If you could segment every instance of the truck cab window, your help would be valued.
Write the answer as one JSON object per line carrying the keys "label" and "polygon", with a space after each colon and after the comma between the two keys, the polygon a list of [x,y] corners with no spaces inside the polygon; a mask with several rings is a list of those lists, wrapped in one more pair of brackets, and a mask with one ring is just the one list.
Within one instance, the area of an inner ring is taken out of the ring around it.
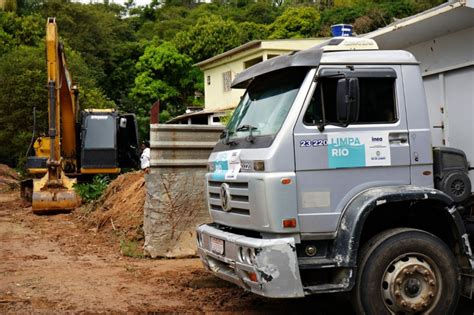
{"label": "truck cab window", "polygon": [[[275,71],[256,78],[248,88],[246,93],[239,104],[227,127],[230,138],[246,138],[252,131],[252,135],[259,136],[274,136],[280,129],[296,97],[302,83],[308,72],[307,68],[299,67]],[[240,128],[244,126],[249,126],[245,128]]]}
{"label": "truck cab window", "polygon": [[[355,123],[361,124],[374,123],[392,123],[397,121],[395,97],[395,78],[376,78],[365,77],[359,78],[360,98],[360,106],[358,119]],[[322,78],[318,81],[316,89],[312,96],[310,103],[303,119],[306,125],[316,125],[323,121],[323,112],[322,107],[324,103],[325,123],[337,123],[336,102],[336,94],[337,82],[342,77],[332,77],[330,78]]]}

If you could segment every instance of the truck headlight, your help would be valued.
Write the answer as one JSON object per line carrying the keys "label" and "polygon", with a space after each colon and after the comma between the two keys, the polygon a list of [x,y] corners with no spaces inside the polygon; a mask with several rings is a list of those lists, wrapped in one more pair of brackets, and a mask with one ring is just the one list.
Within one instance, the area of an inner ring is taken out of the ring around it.
{"label": "truck headlight", "polygon": [[258,160],[260,161],[254,161],[254,170],[257,171],[265,171],[265,162],[262,160]]}

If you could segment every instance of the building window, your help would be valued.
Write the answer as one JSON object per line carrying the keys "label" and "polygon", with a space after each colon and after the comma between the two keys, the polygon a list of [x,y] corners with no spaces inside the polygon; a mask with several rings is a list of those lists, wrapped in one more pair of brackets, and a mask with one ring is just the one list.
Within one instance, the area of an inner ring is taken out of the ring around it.
{"label": "building window", "polygon": [[267,60],[270,59],[280,56],[277,54],[268,54],[267,56]]}
{"label": "building window", "polygon": [[259,57],[249,60],[245,61],[244,64],[244,69],[246,69],[254,65],[263,61],[263,57]]}
{"label": "building window", "polygon": [[231,90],[231,88],[232,76],[231,71],[228,71],[223,73],[223,86],[224,92],[227,92]]}
{"label": "building window", "polygon": [[211,77],[209,74],[207,77],[207,85],[211,85]]}

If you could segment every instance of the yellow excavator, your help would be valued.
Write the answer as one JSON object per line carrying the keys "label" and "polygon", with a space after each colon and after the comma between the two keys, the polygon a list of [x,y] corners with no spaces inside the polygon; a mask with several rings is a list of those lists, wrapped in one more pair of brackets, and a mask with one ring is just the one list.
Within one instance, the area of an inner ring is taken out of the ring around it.
{"label": "yellow excavator", "polygon": [[22,181],[22,196],[27,198],[31,197],[33,213],[47,213],[72,210],[80,204],[80,200],[73,187],[78,178],[86,178],[96,174],[119,174],[122,168],[135,168],[138,160],[138,134],[135,114],[119,114],[115,109],[92,109],[80,110],[78,100],[78,85],[74,83],[68,70],[63,45],[59,42],[57,27],[55,18],[48,18],[46,28],[46,42],[48,105],[49,128],[47,136],[37,137],[33,144],[34,155],[27,157],[26,168],[31,175],[39,178]]}

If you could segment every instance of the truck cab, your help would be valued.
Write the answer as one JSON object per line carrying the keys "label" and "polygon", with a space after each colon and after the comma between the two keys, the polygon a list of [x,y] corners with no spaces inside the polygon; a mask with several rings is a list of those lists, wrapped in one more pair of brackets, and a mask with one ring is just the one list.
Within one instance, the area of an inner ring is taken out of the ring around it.
{"label": "truck cab", "polygon": [[[404,312],[435,313],[439,310],[450,312],[461,294],[471,297],[473,290],[473,260],[467,228],[472,217],[472,199],[466,157],[462,151],[438,148],[435,162],[431,142],[431,133],[423,84],[417,60],[407,51],[380,51],[372,39],[336,38],[310,49],[262,62],[237,75],[232,87],[247,89],[209,160],[209,171],[206,175],[209,211],[214,223],[200,226],[197,231],[198,249],[203,265],[218,276],[262,296],[283,298],[300,297],[311,294],[352,291],[355,309],[360,313],[377,314]],[[459,181],[455,184],[453,180],[440,189],[440,183],[449,173],[444,166],[436,167],[442,159],[451,161]],[[367,281],[378,284],[367,288]],[[443,295],[450,303],[440,302]],[[400,248],[393,250],[393,244],[400,244]],[[432,254],[434,248],[443,255]],[[378,302],[368,303],[370,297]]]}

